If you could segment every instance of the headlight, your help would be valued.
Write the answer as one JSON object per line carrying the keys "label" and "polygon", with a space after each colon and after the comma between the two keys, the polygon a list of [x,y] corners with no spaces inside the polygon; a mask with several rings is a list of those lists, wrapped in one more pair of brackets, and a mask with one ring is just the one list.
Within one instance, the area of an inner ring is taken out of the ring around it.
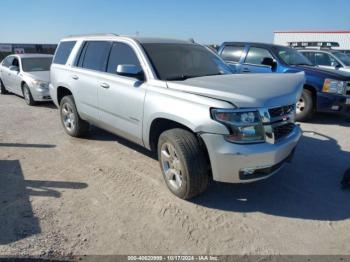
{"label": "headlight", "polygon": [[263,125],[258,111],[248,110],[240,111],[242,110],[226,109],[212,109],[211,112],[213,119],[225,125],[230,131],[230,135],[226,135],[225,139],[230,142],[239,143],[254,143],[265,142],[265,133]]}
{"label": "headlight", "polygon": [[49,83],[44,81],[37,80],[33,80],[33,84],[37,87],[43,89],[48,89],[49,85]]}
{"label": "headlight", "polygon": [[322,91],[326,93],[343,94],[347,93],[346,92],[345,87],[345,83],[342,81],[335,80],[331,79],[325,79]]}

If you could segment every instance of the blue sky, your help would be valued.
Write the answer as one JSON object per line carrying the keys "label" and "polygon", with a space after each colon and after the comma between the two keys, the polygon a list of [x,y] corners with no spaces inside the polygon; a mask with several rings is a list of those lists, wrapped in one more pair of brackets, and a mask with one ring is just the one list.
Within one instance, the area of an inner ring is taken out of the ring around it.
{"label": "blue sky", "polygon": [[154,36],[178,38],[193,38],[198,42],[208,44],[232,40],[272,42],[273,38],[273,31],[298,29],[307,30],[350,30],[350,0],[288,0],[248,0],[223,0],[219,1],[209,0],[104,0],[3,0],[1,4],[1,15],[0,42],[39,43],[57,43],[61,37],[73,34],[113,32],[126,35],[135,35],[137,31],[142,36]]}

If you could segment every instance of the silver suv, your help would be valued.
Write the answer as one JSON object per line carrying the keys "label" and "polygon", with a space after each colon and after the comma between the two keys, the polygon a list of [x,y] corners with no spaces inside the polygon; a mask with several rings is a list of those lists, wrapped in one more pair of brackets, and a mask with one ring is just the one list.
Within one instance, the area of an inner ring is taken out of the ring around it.
{"label": "silver suv", "polygon": [[188,199],[202,193],[206,188],[210,179],[223,182],[240,183],[254,181],[265,178],[277,172],[291,157],[301,135],[300,127],[294,124],[295,104],[301,93],[305,74],[263,74],[233,75],[228,67],[214,52],[203,46],[192,42],[164,39],[127,37],[109,34],[107,35],[73,36],[61,40],[55,55],[51,69],[50,93],[54,102],[60,109],[61,121],[66,132],[73,137],[86,136],[91,124],[121,136],[157,153],[163,175],[169,190],[180,198]]}

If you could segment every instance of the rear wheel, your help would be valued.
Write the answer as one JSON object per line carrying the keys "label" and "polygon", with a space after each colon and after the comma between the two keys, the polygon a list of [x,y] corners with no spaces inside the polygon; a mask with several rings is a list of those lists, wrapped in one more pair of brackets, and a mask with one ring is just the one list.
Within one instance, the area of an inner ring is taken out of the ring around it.
{"label": "rear wheel", "polygon": [[67,134],[74,137],[84,137],[88,134],[89,130],[89,123],[80,118],[80,117],[76,108],[76,107],[73,96],[70,95],[68,96],[63,97],[60,103],[60,111],[61,121],[64,128]]}
{"label": "rear wheel", "polygon": [[27,84],[23,84],[23,86],[22,90],[23,94],[26,104],[32,106],[36,104],[36,103],[33,98],[29,88]]}
{"label": "rear wheel", "polygon": [[1,79],[0,80],[0,94],[2,94],[3,95],[8,93],[8,92],[5,87]]}
{"label": "rear wheel", "polygon": [[195,135],[189,131],[177,128],[163,132],[160,136],[158,144],[158,157],[163,175],[166,183],[171,192],[180,198],[185,199],[189,199],[198,195],[205,191],[208,185],[209,179],[209,164],[205,154],[205,150]]}
{"label": "rear wheel", "polygon": [[314,100],[311,91],[304,89],[300,98],[296,105],[296,120],[299,121],[305,121],[309,120],[312,116],[314,112]]}

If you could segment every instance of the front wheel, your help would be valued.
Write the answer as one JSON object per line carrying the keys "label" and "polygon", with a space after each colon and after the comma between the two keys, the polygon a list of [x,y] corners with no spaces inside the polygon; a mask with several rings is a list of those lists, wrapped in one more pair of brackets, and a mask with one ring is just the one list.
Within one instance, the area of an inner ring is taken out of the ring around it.
{"label": "front wheel", "polygon": [[296,104],[296,120],[299,121],[305,121],[309,120],[312,116],[314,112],[314,102],[313,97],[311,91],[304,89],[301,96],[299,100]]}
{"label": "front wheel", "polygon": [[70,95],[68,96],[63,97],[60,103],[60,111],[61,121],[65,131],[68,135],[75,137],[84,137],[88,134],[89,130],[89,123],[80,118],[80,117],[76,108],[76,107],[73,96]]}
{"label": "front wheel", "polygon": [[158,157],[163,175],[166,183],[171,192],[180,198],[185,199],[189,199],[198,195],[205,191],[208,185],[209,179],[209,162],[207,159],[203,146],[192,132],[182,129],[177,128],[175,129],[167,130],[161,134],[158,143]]}
{"label": "front wheel", "polygon": [[36,104],[36,103],[33,98],[29,88],[27,84],[24,84],[22,90],[23,94],[26,104],[32,106]]}

